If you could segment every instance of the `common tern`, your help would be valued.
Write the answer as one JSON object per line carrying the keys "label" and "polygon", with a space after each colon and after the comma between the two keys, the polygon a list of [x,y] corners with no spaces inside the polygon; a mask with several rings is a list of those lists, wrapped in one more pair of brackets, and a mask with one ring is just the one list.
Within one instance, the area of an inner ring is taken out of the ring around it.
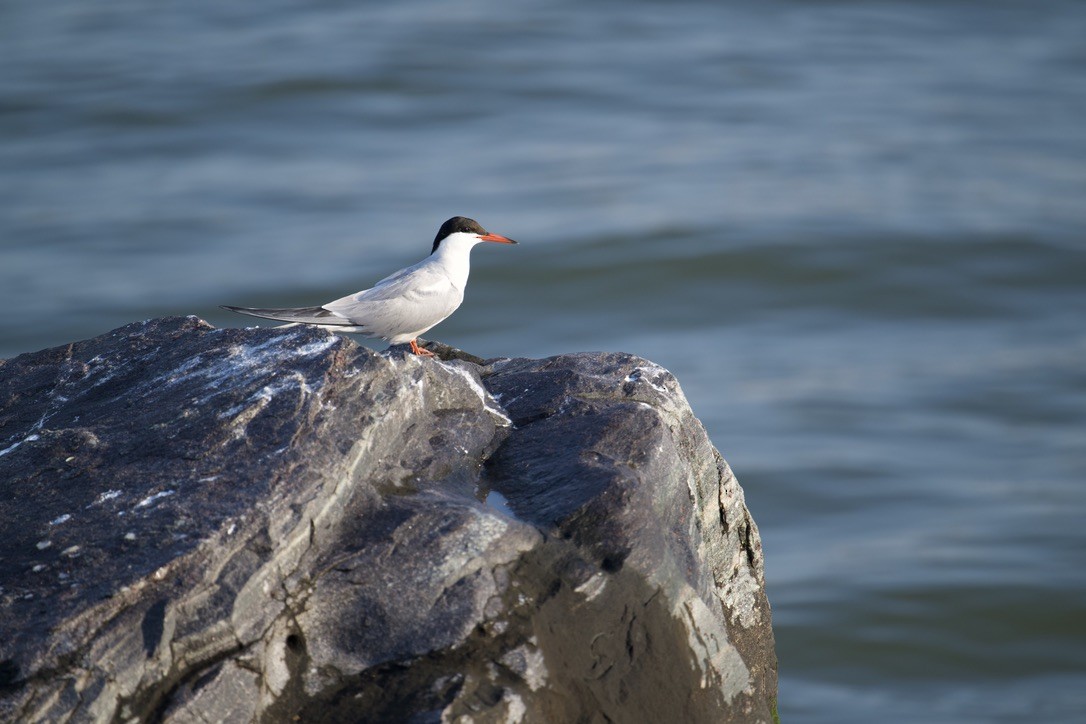
{"label": "common tern", "polygon": [[426,259],[386,277],[370,288],[315,307],[291,308],[251,308],[222,305],[224,309],[248,315],[291,323],[309,324],[342,332],[355,333],[384,339],[393,345],[408,343],[414,355],[435,356],[432,352],[418,346],[416,338],[447,318],[461,305],[470,269],[470,250],[480,242],[516,244],[514,240],[485,230],[474,220],[458,216],[445,221],[436,235],[431,253]]}

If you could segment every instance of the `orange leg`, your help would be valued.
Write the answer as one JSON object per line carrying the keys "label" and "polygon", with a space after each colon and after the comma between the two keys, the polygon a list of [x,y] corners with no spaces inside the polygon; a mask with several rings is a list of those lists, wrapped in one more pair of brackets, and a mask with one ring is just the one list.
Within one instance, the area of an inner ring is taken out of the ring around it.
{"label": "orange leg", "polygon": [[421,356],[432,357],[436,356],[434,353],[424,348],[419,347],[417,343],[417,339],[410,340],[410,347],[413,354]]}

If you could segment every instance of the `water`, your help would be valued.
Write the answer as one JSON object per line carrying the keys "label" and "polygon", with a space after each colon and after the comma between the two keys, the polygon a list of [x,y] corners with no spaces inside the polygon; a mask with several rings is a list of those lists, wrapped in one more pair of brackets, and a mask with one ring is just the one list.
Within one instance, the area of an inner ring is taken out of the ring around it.
{"label": "water", "polygon": [[154,8],[120,1],[59,2],[7,3],[0,17],[0,358],[84,338],[148,316],[195,313],[220,326],[247,324],[216,305],[311,305],[357,289],[425,255],[437,226],[450,215],[467,214],[522,245],[477,247],[467,302],[430,336],[485,356],[538,356],[593,348],[636,352],[672,369],[742,483],[763,536],[781,667],[781,711],[784,722],[1079,722],[1086,708],[1086,485],[1086,5],[1075,2],[600,2],[408,2],[384,5],[276,3],[247,7],[200,1]]}

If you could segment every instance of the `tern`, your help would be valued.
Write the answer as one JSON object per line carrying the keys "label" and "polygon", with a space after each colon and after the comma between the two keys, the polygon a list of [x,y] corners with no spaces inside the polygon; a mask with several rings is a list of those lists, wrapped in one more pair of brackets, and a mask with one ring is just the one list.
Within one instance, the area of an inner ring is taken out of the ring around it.
{"label": "tern", "polygon": [[316,307],[290,308],[251,308],[222,305],[224,309],[252,316],[292,323],[308,324],[343,332],[381,338],[393,345],[407,343],[415,355],[434,356],[433,352],[418,346],[417,337],[447,318],[461,305],[470,269],[470,250],[480,242],[516,244],[514,240],[485,230],[478,222],[458,215],[442,224],[434,240],[432,251],[428,257],[381,280],[372,287]]}

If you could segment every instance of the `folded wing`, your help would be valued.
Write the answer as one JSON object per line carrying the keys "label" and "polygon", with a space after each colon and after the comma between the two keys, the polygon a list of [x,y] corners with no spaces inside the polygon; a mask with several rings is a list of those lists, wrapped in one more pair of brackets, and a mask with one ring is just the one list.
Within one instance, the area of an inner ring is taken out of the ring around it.
{"label": "folded wing", "polygon": [[450,315],[463,301],[463,293],[451,283],[446,275],[432,268],[417,265],[381,281],[370,289],[350,295],[326,304],[324,308],[364,328],[367,333],[390,340],[409,340],[432,327]]}

